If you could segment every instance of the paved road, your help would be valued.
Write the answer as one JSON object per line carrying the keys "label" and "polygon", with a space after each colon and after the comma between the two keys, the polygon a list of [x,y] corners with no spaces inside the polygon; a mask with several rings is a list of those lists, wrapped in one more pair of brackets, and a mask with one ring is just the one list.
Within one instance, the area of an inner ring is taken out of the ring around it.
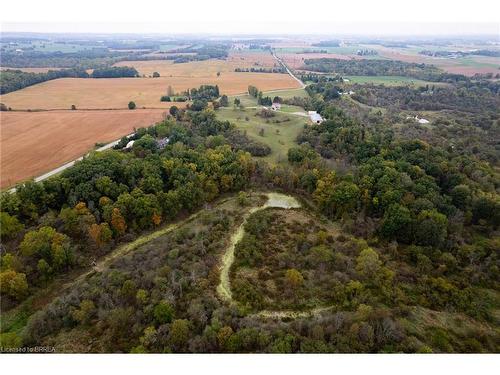
{"label": "paved road", "polygon": [[273,56],[278,62],[278,63],[286,69],[287,73],[301,85],[301,88],[305,88],[306,86],[300,79],[296,77],[288,67],[283,61],[281,58],[279,58],[273,51],[271,52]]}

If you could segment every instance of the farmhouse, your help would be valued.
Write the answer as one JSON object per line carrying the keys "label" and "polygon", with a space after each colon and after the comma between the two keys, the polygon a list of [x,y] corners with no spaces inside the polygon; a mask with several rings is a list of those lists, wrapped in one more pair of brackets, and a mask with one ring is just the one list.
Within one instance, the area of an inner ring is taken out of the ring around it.
{"label": "farmhouse", "polygon": [[323,120],[323,119],[320,114],[319,114],[315,111],[308,111],[308,114],[310,118],[313,123],[319,124],[324,121]]}
{"label": "farmhouse", "polygon": [[272,104],[271,109],[276,111],[281,109],[281,103],[275,102],[273,103]]}

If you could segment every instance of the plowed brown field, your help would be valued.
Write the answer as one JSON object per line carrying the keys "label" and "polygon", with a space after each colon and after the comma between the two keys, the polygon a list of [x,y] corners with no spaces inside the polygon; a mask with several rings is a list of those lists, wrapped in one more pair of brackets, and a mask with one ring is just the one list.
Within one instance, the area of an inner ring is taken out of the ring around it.
{"label": "plowed brown field", "polygon": [[63,164],[79,157],[93,148],[96,142],[110,142],[133,132],[134,128],[148,126],[162,119],[164,110],[120,110],[102,111],[68,111],[24,112],[0,112],[0,187],[5,188],[25,179],[38,176]]}

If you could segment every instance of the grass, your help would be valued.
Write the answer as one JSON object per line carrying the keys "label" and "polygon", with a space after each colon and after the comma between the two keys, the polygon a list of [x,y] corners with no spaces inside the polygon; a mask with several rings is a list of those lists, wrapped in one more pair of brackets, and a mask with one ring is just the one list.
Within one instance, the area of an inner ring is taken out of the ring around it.
{"label": "grass", "polygon": [[271,91],[263,92],[264,96],[269,96],[271,97],[278,96],[284,99],[287,99],[295,97],[307,97],[309,96],[307,92],[303,88],[299,88],[297,89],[288,89]]}
{"label": "grass", "polygon": [[415,86],[435,85],[439,85],[439,83],[431,82],[417,79],[409,77],[399,76],[347,76],[343,78],[349,79],[350,83],[356,83],[363,84],[367,83],[378,84],[383,84],[389,86],[416,85]]}
{"label": "grass", "polygon": [[[234,124],[237,128],[246,131],[248,136],[267,145],[271,148],[271,154],[263,158],[265,160],[271,163],[275,164],[287,162],[287,152],[290,147],[296,146],[296,138],[306,124],[310,122],[307,118],[278,112],[270,120],[270,124],[260,117],[255,115],[259,109],[252,109],[248,108],[241,110],[230,107],[217,111],[217,117],[221,120],[227,120]],[[282,121],[288,117],[289,121],[278,123],[271,123],[275,120]],[[260,129],[264,129],[264,136],[259,135]]]}

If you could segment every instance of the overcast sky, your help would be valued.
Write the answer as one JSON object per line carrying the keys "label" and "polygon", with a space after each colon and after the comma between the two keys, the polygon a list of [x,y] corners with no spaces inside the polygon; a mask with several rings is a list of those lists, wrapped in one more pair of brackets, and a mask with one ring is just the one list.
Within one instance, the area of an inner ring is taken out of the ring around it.
{"label": "overcast sky", "polygon": [[87,0],[83,1],[55,0],[13,0],[3,2],[0,16],[2,31],[128,33],[148,33],[275,34],[350,34],[377,35],[398,34],[403,35],[500,34],[500,1],[490,0],[463,1],[419,0],[341,0],[305,0],[301,1],[255,0],[246,1],[226,0],[203,1],[197,0],[173,1],[159,0]]}

